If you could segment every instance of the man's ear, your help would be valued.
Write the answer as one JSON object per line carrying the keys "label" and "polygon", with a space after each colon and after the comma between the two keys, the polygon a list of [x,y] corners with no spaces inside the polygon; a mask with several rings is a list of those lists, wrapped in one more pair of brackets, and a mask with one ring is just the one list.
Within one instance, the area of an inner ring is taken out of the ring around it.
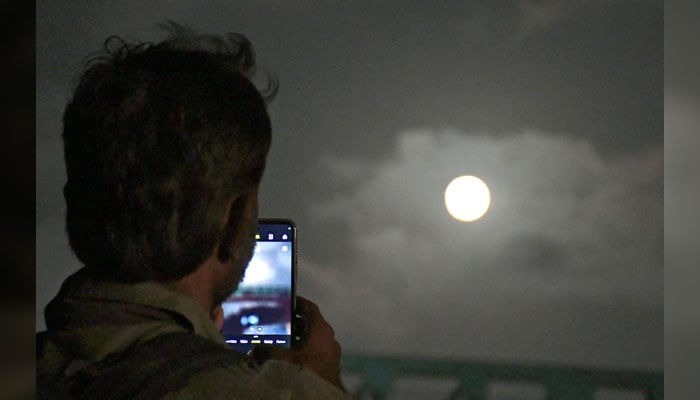
{"label": "man's ear", "polygon": [[250,193],[244,193],[234,200],[231,204],[228,211],[228,217],[225,224],[221,242],[219,244],[217,255],[218,260],[223,263],[228,262],[232,256],[232,249],[240,242],[244,229],[243,222],[244,214],[250,200]]}

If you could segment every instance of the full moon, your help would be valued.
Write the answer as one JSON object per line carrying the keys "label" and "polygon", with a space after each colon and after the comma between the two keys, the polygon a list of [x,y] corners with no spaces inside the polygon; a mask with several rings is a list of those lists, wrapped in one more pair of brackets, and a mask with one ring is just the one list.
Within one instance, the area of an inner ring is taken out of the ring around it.
{"label": "full moon", "polygon": [[447,186],[445,192],[445,202],[446,208],[450,215],[457,220],[465,222],[469,222],[477,220],[483,216],[489,208],[491,199],[490,192],[486,183],[477,177],[469,175],[454,178]]}

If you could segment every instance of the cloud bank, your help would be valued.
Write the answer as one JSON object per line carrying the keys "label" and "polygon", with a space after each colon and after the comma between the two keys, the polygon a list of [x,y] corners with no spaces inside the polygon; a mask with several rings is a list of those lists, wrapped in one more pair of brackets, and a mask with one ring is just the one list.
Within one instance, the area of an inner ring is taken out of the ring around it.
{"label": "cloud bank", "polygon": [[[323,200],[312,208],[314,230],[321,231],[328,248],[334,249],[335,257],[310,252],[301,254],[302,286],[338,315],[339,332],[354,349],[390,352],[429,353],[498,358],[520,358],[552,361],[573,357],[583,363],[660,364],[662,326],[663,274],[663,246],[662,149],[658,148],[616,160],[604,160],[587,141],[533,131],[496,136],[449,130],[411,130],[399,135],[394,154],[387,160],[365,160],[326,155],[322,163],[330,175],[347,187],[342,196]],[[485,217],[473,223],[456,222],[445,212],[443,191],[453,177],[466,174],[479,176],[491,187],[492,205]],[[627,346],[612,348],[610,336],[625,334]],[[645,349],[633,361],[625,352]]]}

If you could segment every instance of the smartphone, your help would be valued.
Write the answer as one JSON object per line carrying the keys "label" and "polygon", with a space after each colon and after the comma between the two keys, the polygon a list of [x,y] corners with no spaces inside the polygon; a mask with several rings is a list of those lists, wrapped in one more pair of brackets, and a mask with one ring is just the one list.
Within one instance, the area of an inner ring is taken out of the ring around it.
{"label": "smartphone", "polygon": [[253,254],[242,281],[237,288],[222,304],[224,315],[224,323],[222,332],[229,347],[245,354],[258,345],[273,345],[291,348],[293,339],[296,275],[296,227],[293,221],[286,219],[260,219],[256,236],[256,243]]}

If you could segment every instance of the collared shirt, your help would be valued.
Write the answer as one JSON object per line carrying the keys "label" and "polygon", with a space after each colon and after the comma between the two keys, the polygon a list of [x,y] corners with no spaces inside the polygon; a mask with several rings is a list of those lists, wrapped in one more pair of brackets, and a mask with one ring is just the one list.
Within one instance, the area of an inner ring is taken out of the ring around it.
{"label": "collared shirt", "polygon": [[271,359],[259,367],[250,365],[242,355],[229,350],[223,338],[208,315],[194,301],[165,284],[154,282],[129,284],[95,279],[85,267],[67,279],[56,297],[50,302],[45,311],[47,331],[37,334],[37,382],[39,395],[60,392],[57,387],[74,397],[94,398],[98,395],[105,400],[109,398],[155,398],[174,400],[185,399],[349,399],[348,395],[310,371],[297,365]]}

